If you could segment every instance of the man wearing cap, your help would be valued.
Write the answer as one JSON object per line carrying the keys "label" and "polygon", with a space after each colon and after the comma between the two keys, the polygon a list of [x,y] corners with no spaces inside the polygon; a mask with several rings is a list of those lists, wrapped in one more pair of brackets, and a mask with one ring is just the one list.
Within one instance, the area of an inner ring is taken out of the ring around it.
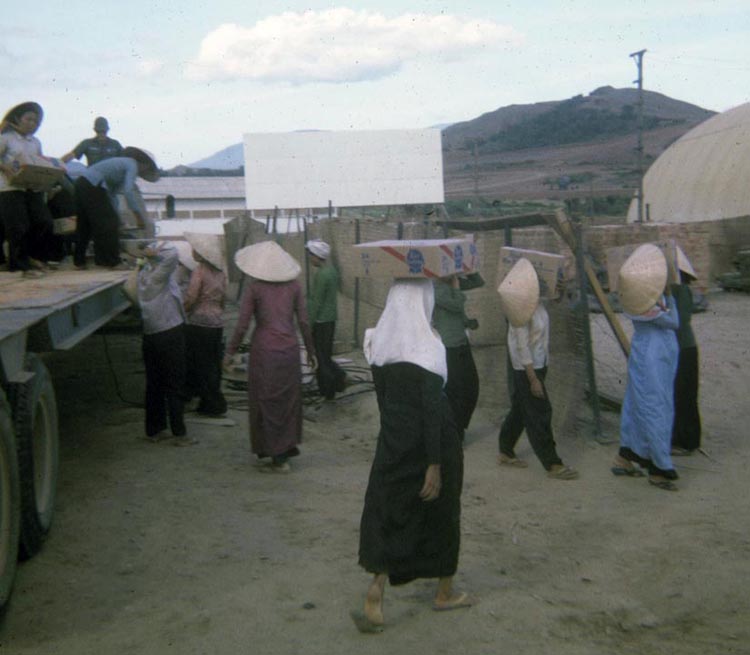
{"label": "man wearing cap", "polygon": [[96,136],[82,141],[71,151],[67,153],[61,158],[63,162],[67,162],[73,159],[81,159],[85,154],[88,166],[109,158],[121,156],[123,149],[122,145],[117,141],[107,136],[109,129],[108,120],[101,116],[96,118],[93,126]]}
{"label": "man wearing cap", "polygon": [[85,268],[85,255],[89,241],[93,238],[96,265],[114,267],[120,264],[119,243],[119,233],[118,194],[122,194],[139,224],[145,227],[146,237],[151,239],[154,235],[153,221],[149,219],[145,205],[136,185],[137,176],[149,181],[156,181],[160,175],[153,156],[145,150],[129,146],[124,149],[121,156],[103,160],[78,173],[75,182],[75,197],[78,210],[77,240],[73,263],[79,268]]}
{"label": "man wearing cap", "polygon": [[346,374],[332,358],[335,327],[337,316],[337,297],[339,282],[337,270],[329,263],[330,246],[322,240],[310,240],[306,245],[311,265],[316,269],[307,303],[309,316],[318,364],[316,375],[319,392],[327,400],[332,400],[336,392],[344,391]]}

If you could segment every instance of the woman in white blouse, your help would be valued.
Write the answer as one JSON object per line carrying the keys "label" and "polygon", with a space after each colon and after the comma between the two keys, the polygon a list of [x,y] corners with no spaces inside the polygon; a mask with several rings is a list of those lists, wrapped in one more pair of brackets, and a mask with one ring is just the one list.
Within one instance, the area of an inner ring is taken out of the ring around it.
{"label": "woman in white blouse", "polygon": [[0,124],[0,216],[8,243],[8,262],[10,271],[22,271],[27,275],[40,275],[50,252],[52,235],[52,220],[45,203],[44,193],[14,186],[12,180],[22,164],[42,155],[41,143],[34,135],[42,121],[43,111],[40,105],[34,102],[24,102],[9,110]]}

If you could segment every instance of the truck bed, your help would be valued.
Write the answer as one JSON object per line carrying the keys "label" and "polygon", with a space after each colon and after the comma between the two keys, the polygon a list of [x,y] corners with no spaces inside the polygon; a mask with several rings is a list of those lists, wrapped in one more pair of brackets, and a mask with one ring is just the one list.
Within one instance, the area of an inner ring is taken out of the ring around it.
{"label": "truck bed", "polygon": [[69,349],[131,305],[120,289],[130,273],[126,271],[93,270],[89,271],[60,270],[51,272],[41,278],[23,278],[17,273],[0,272],[0,347],[6,375],[12,375],[18,363],[10,364],[9,355],[14,352],[13,361],[26,350],[38,352]]}

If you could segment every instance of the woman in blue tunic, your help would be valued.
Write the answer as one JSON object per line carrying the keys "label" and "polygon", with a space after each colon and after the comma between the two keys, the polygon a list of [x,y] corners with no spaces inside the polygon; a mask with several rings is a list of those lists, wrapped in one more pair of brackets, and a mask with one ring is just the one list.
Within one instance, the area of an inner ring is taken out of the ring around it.
{"label": "woman in blue tunic", "polygon": [[633,323],[634,331],[628,363],[628,379],[621,416],[620,437],[620,448],[612,470],[617,475],[639,476],[640,471],[634,467],[633,462],[648,469],[650,483],[665,490],[677,490],[673,482],[678,476],[673,467],[670,454],[672,426],[674,415],[673,388],[679,351],[675,330],[680,326],[674,298],[670,295],[660,297],[656,305],[642,315],[628,315]]}

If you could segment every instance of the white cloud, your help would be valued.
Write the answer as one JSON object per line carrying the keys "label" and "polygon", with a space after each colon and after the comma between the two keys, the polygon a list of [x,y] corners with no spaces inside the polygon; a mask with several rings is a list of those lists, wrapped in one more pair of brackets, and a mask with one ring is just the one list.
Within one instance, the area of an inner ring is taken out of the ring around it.
{"label": "white cloud", "polygon": [[185,67],[185,75],[195,80],[246,79],[265,81],[284,81],[296,84],[319,82],[341,83],[381,78],[399,70],[405,62],[428,56],[455,58],[494,47],[520,44],[523,37],[512,28],[489,20],[470,19],[449,15],[405,14],[392,18],[370,11],[355,11],[345,7],[322,11],[288,12],[266,18],[249,27],[232,24],[221,25],[204,37],[197,57]]}

